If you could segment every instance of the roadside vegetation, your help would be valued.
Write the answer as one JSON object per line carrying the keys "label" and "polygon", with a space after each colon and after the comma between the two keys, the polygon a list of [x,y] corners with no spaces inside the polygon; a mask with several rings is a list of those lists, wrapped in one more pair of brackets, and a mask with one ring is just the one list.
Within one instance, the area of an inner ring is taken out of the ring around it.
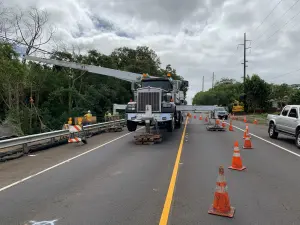
{"label": "roadside vegetation", "polygon": [[243,100],[242,96],[246,95],[246,102],[245,111],[246,113],[255,114],[259,117],[264,118],[267,113],[275,113],[287,104],[300,104],[300,90],[293,88],[287,84],[283,84],[279,85],[278,84],[268,83],[262,79],[256,73],[251,76],[247,76],[245,82],[245,91],[242,83],[237,81],[233,79],[223,78],[215,84],[215,86],[207,91],[203,92],[199,92],[194,96],[193,100],[193,104],[202,105],[214,105],[227,106],[230,112],[232,111],[232,107],[235,101],[239,101],[240,105]]}
{"label": "roadside vegetation", "polygon": [[0,123],[11,128],[14,134],[20,135],[37,133],[60,129],[69,117],[82,116],[90,109],[100,123],[107,109],[111,111],[113,103],[122,104],[128,103],[132,99],[131,84],[125,81],[101,75],[86,73],[76,70],[26,61],[20,57],[20,52],[31,55],[35,53],[41,53],[40,48],[52,46],[50,54],[44,56],[57,59],[76,62],[137,73],[147,73],[154,76],[164,76],[168,73],[172,74],[172,79],[182,79],[171,65],[162,68],[160,59],[154,51],[146,46],[140,46],[135,49],[124,47],[115,49],[111,54],[105,55],[96,49],[84,50],[85,54],[81,54],[75,46],[71,46],[71,51],[64,47],[58,47],[57,43],[50,45],[55,29],[48,21],[47,12],[33,8],[27,11],[17,13],[13,10],[4,7],[0,4],[0,52]]}

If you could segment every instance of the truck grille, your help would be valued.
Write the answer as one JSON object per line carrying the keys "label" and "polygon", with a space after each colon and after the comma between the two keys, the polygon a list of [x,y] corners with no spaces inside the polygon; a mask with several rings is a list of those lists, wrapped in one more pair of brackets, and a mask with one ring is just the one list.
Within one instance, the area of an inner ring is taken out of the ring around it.
{"label": "truck grille", "polygon": [[160,110],[160,92],[138,92],[137,101],[137,111],[141,112],[145,112],[145,109],[146,105],[152,105],[152,112],[159,112]]}

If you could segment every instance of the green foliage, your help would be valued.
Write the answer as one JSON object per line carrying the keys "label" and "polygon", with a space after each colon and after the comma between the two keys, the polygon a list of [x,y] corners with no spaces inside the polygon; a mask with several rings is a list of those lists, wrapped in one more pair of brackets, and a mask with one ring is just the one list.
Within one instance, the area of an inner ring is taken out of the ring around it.
{"label": "green foliage", "polygon": [[244,85],[243,84],[232,79],[223,78],[215,84],[214,88],[209,90],[205,92],[199,92],[194,96],[193,100],[193,104],[202,105],[217,105],[228,106],[229,110],[232,108],[233,103],[235,100],[239,101],[241,95],[246,94],[246,105],[245,110],[253,112],[258,109],[264,110],[266,111],[271,108],[271,104],[270,100],[273,100],[279,103],[279,108],[288,103],[291,104],[298,104],[300,101],[300,95],[298,90],[297,92],[287,84],[275,85],[277,84],[269,84],[262,79],[258,75],[254,74],[251,77],[247,75],[245,82],[245,92],[244,89]]}
{"label": "green foliage", "polygon": [[245,82],[245,90],[247,106],[248,106],[248,111],[255,111],[257,108],[267,110],[270,106],[268,101],[271,93],[271,89],[268,83],[267,83],[257,75],[253,74],[251,77],[247,76]]}
{"label": "green foliage", "polygon": [[[0,43],[0,78],[2,82],[0,84],[0,121],[8,121],[16,127],[16,133],[23,134],[29,134],[52,130],[61,129],[63,124],[67,122],[68,117],[83,116],[89,110],[96,116],[98,121],[103,121],[104,113],[108,110],[112,110],[113,103],[124,104],[128,102],[133,97],[131,91],[131,83],[111,77],[55,66],[47,66],[32,62],[25,64],[22,63],[11,45],[6,43]],[[160,68],[161,64],[160,60],[154,51],[144,46],[140,46],[135,49],[131,49],[126,47],[116,49],[109,55],[105,55],[95,50],[90,50],[87,54],[81,55],[72,54],[68,52],[54,52],[51,58],[88,64],[126,71],[140,73],[147,73],[154,76],[163,76],[170,72],[173,79],[182,79],[170,65],[165,68]],[[34,100],[34,104],[29,103],[30,95]]]}
{"label": "green foliage", "polygon": [[206,92],[198,92],[193,99],[193,104],[198,105],[211,105],[230,106],[232,102],[238,99],[242,89],[242,84],[232,79],[223,78],[215,84],[214,88]]}
{"label": "green foliage", "polygon": [[290,100],[289,104],[298,105],[300,105],[300,90],[298,90],[294,92],[291,97]]}

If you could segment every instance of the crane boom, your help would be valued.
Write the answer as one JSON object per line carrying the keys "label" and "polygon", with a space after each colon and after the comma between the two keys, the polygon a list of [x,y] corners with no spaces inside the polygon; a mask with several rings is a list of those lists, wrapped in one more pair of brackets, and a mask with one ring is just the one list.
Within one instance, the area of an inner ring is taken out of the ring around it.
{"label": "crane boom", "polygon": [[[42,58],[33,56],[25,55],[24,58],[28,60],[42,62],[47,64],[51,64],[64,67],[76,69],[93,73],[101,75],[104,75],[117,78],[123,80],[131,82],[138,82],[142,75],[142,74],[135,73],[106,68],[103,67],[84,64],[59,60]],[[150,76],[151,77],[155,78],[156,77]]]}

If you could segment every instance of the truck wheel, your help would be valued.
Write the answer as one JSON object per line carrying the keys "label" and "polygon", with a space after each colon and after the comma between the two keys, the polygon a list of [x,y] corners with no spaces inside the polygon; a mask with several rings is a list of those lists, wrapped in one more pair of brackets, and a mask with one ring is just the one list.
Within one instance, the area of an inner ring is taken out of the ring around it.
{"label": "truck wheel", "polygon": [[277,139],[278,135],[278,132],[276,132],[276,128],[274,123],[270,123],[269,125],[268,134],[269,132],[269,137],[273,139]]}
{"label": "truck wheel", "polygon": [[173,132],[175,128],[175,118],[173,117],[171,121],[168,122],[167,127],[167,131],[169,132]]}
{"label": "truck wheel", "polygon": [[176,121],[176,128],[181,128],[182,120],[182,115],[180,111],[177,116],[178,116],[178,121]]}
{"label": "truck wheel", "polygon": [[136,131],[137,127],[137,123],[136,122],[127,120],[127,127],[128,131],[132,132],[135,131]]}
{"label": "truck wheel", "polygon": [[295,142],[297,147],[300,149],[300,131],[299,129],[296,135],[296,139]]}

